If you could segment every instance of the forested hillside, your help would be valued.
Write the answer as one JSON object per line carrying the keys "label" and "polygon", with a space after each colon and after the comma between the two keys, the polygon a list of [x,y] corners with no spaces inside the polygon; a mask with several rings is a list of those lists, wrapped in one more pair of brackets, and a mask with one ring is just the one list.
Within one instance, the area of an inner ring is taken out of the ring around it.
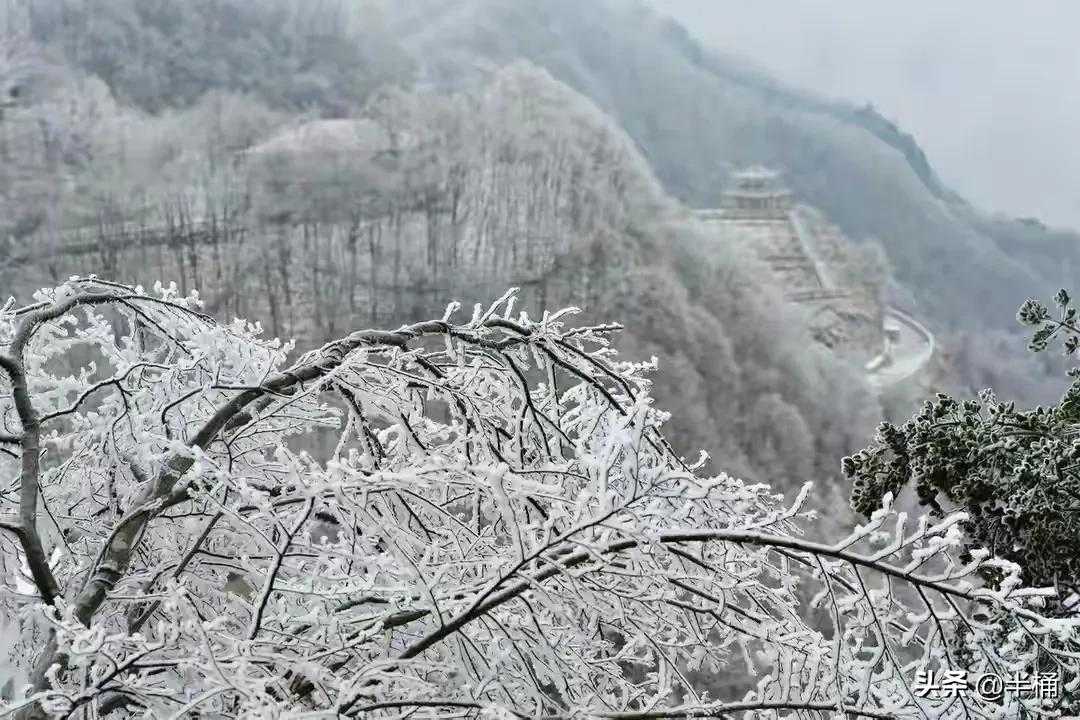
{"label": "forested hillside", "polygon": [[1034,222],[996,217],[970,206],[941,184],[916,140],[869,108],[818,98],[788,87],[740,60],[701,46],[681,26],[656,14],[642,2],[608,0],[586,3],[563,0],[529,5],[500,0],[453,3],[431,0],[418,9],[417,3],[399,4],[395,29],[415,57],[425,58],[420,72],[433,82],[452,84],[512,57],[526,56],[591,98],[622,125],[643,151],[668,191],[693,206],[715,206],[729,169],[757,162],[782,169],[797,195],[825,211],[851,238],[880,240],[900,282],[893,299],[933,323],[947,355],[961,354],[968,339],[952,336],[953,331],[990,332],[1004,339],[1005,355],[994,352],[950,366],[952,383],[979,389],[984,378],[997,378],[1001,388],[1034,401],[1047,401],[1059,392],[1056,380],[1025,356],[1025,342],[1012,323],[1013,309],[1028,296],[1067,283],[1080,257],[1080,236],[1073,232],[1049,230]]}
{"label": "forested hillside", "polygon": [[[873,111],[800,92],[696,41],[641,0],[8,0],[0,9],[0,377],[0,460],[5,468],[2,579],[0,701],[39,692],[19,711],[25,718],[192,715],[308,717],[320,707],[337,717],[482,715],[615,718],[798,712],[908,718],[1013,712],[1017,699],[920,701],[909,680],[932,669],[1055,671],[1055,682],[1075,684],[1080,653],[1071,625],[1041,618],[1049,591],[1018,588],[1020,570],[962,545],[965,518],[894,515],[888,494],[908,481],[910,457],[929,457],[934,483],[985,451],[1018,452],[988,426],[983,449],[969,439],[980,407],[939,395],[918,424],[881,426],[875,450],[861,452],[879,421],[926,388],[878,397],[862,364],[815,341],[809,311],[788,301],[766,255],[707,230],[692,208],[715,206],[731,169],[756,163],[780,169],[809,216],[864,242],[843,280],[925,319],[943,343],[932,385],[993,386],[1027,404],[1059,392],[1058,361],[1022,354],[1027,340],[1009,327],[1019,301],[1064,281],[1080,259],[1080,236],[975,210],[944,186],[915,139]],[[1046,488],[1080,450],[1031,431],[1047,416],[1063,438],[1075,434],[1075,396],[1059,412],[1040,409],[1012,424],[1047,461],[1036,474],[1021,454],[1009,460],[1024,483]],[[994,515],[1030,489],[1006,484],[955,498]],[[1077,316],[1060,294],[1061,324],[1035,303],[1022,312],[1042,343]],[[771,257],[820,270],[795,230]],[[923,439],[956,424],[955,458]],[[849,495],[870,520],[856,526],[847,514]],[[888,335],[875,308],[870,336]],[[1013,423],[1011,402],[990,412]]]}
{"label": "forested hillside", "polygon": [[[37,56],[55,80],[41,95],[8,114],[8,131],[33,140],[18,146],[25,176],[63,178],[57,190],[18,204],[26,233],[12,240],[9,258],[26,257],[4,270],[4,286],[27,290],[71,273],[92,271],[149,286],[157,279],[175,280],[183,292],[197,287],[217,315],[261,317],[269,334],[319,343],[355,327],[393,324],[439,313],[447,296],[466,303],[490,301],[511,285],[521,287],[523,310],[572,304],[583,308],[589,321],[617,317],[627,326],[618,343],[627,357],[662,359],[656,395],[663,406],[678,411],[672,437],[689,456],[706,449],[726,469],[782,487],[836,476],[838,457],[863,443],[880,412],[858,369],[811,341],[803,318],[752,258],[705,240],[687,213],[662,188],[632,140],[589,100],[527,61],[517,62],[452,87],[400,80],[364,95],[355,108],[315,102],[300,114],[292,101],[247,86],[244,73],[222,58],[222,70],[203,96],[181,94],[160,105],[169,77],[94,74],[98,62],[71,50],[69,36],[39,34]],[[154,30],[166,21],[146,6],[135,12],[125,3],[92,17],[69,10],[82,5],[57,0],[54,6],[105,32],[127,32],[128,44],[149,56],[145,66],[186,61],[166,52],[169,41]],[[313,43],[287,41],[304,27],[266,20],[273,46],[307,52]],[[40,117],[65,144],[78,149],[50,163]],[[203,17],[205,47],[227,40],[230,25]],[[78,227],[77,242],[89,252],[72,257],[57,253],[71,238]],[[259,6],[276,18],[292,5],[282,1]],[[158,242],[147,228],[163,227],[165,240]],[[285,56],[277,62],[303,66],[303,61]],[[53,111],[62,96],[67,114]],[[331,17],[343,6],[324,5]],[[318,26],[318,8],[307,21]]]}
{"label": "forested hillside", "polygon": [[[414,55],[426,59],[421,71],[441,82],[457,82],[482,58],[497,63],[511,57],[527,56],[591,98],[614,117],[640,145],[669,191],[692,205],[713,204],[730,167],[757,162],[786,169],[795,193],[824,210],[854,238],[878,237],[886,247],[901,279],[917,293],[925,310],[952,324],[1004,324],[1018,300],[990,291],[996,279],[1013,281],[1019,298],[1047,283],[1053,251],[1059,249],[1050,236],[999,221],[989,233],[980,215],[942,186],[915,140],[869,109],[827,101],[793,90],[733,59],[699,46],[683,28],[651,11],[644,3],[605,0],[586,4],[560,0],[536,6],[497,0],[475,0],[469,3],[430,2],[422,12],[430,21],[417,23],[416,3],[404,4],[398,28]],[[978,309],[973,319],[966,310],[969,304]]]}
{"label": "forested hillside", "polygon": [[[289,0],[165,4],[112,0],[90,6],[83,0],[14,3],[7,11],[9,86],[21,88],[4,122],[5,235],[43,245],[65,227],[121,227],[124,223],[191,222],[205,216],[244,225],[244,242],[261,243],[256,263],[216,268],[216,279],[231,292],[215,300],[217,310],[241,313],[251,297],[263,297],[271,333],[323,336],[350,322],[417,311],[455,286],[492,294],[504,271],[540,298],[598,302],[616,292],[600,276],[626,277],[608,257],[627,257],[650,273],[682,266],[698,277],[682,278],[672,269],[660,285],[730,326],[746,327],[733,294],[699,275],[702,254],[734,277],[750,278],[749,261],[697,246],[680,262],[675,248],[695,244],[665,192],[693,206],[714,205],[731,168],[758,162],[783,169],[797,195],[821,208],[850,236],[882,243],[897,279],[892,299],[936,325],[952,384],[977,388],[989,383],[1035,403],[1056,395],[1056,362],[1030,359],[1008,321],[1022,297],[1064,282],[1079,246],[1073,233],[983,215],[944,189],[915,140],[871,111],[796,92],[731,57],[702,48],[680,27],[632,0],[527,4],[496,0],[297,4]],[[606,153],[561,108],[589,103],[565,88],[546,104],[525,94],[525,108],[510,111],[495,101],[501,68],[523,57],[587,98],[610,117],[592,135],[628,135],[617,144],[633,169],[602,180],[586,204],[566,188],[579,188]],[[795,428],[849,412],[782,371],[755,413],[788,417]],[[779,322],[765,335],[781,339],[735,361],[734,369],[776,368],[824,363],[809,351],[782,352],[784,338],[802,348],[797,323]],[[720,414],[702,408],[689,444],[731,450],[731,430],[715,431]],[[213,295],[207,261],[173,255],[169,275]],[[301,124],[318,119],[351,122],[328,131],[331,148],[303,148]],[[763,316],[784,313],[763,278],[742,280]],[[347,154],[332,147],[357,119],[377,129]],[[818,436],[818,467],[829,468],[849,438]],[[789,471],[809,442],[799,430],[782,432]],[[349,307],[349,316],[292,302],[293,286],[333,308]],[[690,383],[660,393],[660,398],[695,397],[701,367]],[[313,269],[290,282],[281,268],[308,256]],[[626,178],[651,173],[661,188],[626,190]],[[110,250],[97,268],[111,274],[122,259]],[[673,337],[666,341],[669,364],[686,351]],[[57,277],[72,268],[61,262],[37,265]],[[745,353],[730,328],[720,343]],[[268,152],[291,134],[292,150]],[[654,253],[673,258],[657,266]]]}
{"label": "forested hillside", "polygon": [[238,2],[146,0],[112,0],[102,3],[79,0],[51,0],[25,4],[24,22],[33,40],[60,52],[65,60],[104,80],[119,100],[151,112],[194,104],[209,90],[224,89],[247,93],[276,108],[344,115],[358,109],[376,87],[409,79],[412,63],[387,34],[374,3],[310,2]]}
{"label": "forested hillside", "polygon": [[[7,234],[44,243],[61,228],[186,221],[208,216],[245,225],[244,243],[260,243],[257,264],[212,265],[171,253],[168,274],[213,296],[215,281],[231,290],[218,309],[247,315],[245,304],[262,297],[271,333],[322,337],[353,321],[413,315],[455,287],[490,295],[506,276],[543,298],[605,308],[629,265],[664,277],[652,285],[675,305],[687,302],[729,326],[719,343],[745,355],[723,372],[701,366],[673,334],[665,340],[663,357],[694,370],[687,385],[676,382],[660,398],[697,397],[703,370],[734,379],[751,364],[777,368],[819,363],[806,352],[781,353],[779,344],[747,352],[731,327],[748,327],[726,287],[702,277],[698,259],[680,261],[696,277],[678,277],[678,249],[696,244],[664,191],[692,205],[714,205],[729,169],[756,161],[783,169],[796,194],[820,207],[854,239],[875,238],[884,246],[899,282],[893,299],[933,322],[942,336],[954,383],[976,387],[988,384],[1040,402],[1058,391],[1047,379],[1057,364],[1023,355],[1023,341],[1007,327],[1012,308],[1026,295],[1064,281],[1078,246],[1072,233],[984,216],[944,189],[914,140],[866,108],[850,107],[793,90],[730,57],[701,48],[679,27],[635,2],[521,4],[498,0],[299,5],[289,1],[159,4],[112,0],[91,11],[83,0],[47,0],[10,11],[9,74],[23,90],[5,123]],[[847,412],[810,396],[813,384],[787,379],[754,412],[761,417],[780,414],[797,428]],[[520,67],[510,75],[559,92],[520,91],[520,108],[508,100],[503,66],[524,57],[593,101],[616,122],[603,121],[582,97]],[[716,429],[717,418],[746,407],[752,382],[721,413],[702,408],[687,446],[724,447],[733,433]],[[714,248],[690,248],[736,277],[750,278],[749,262]],[[742,281],[764,316],[783,312],[761,277]],[[305,147],[303,122],[322,118],[346,123],[320,128],[330,147]],[[780,431],[790,473],[810,433]],[[595,170],[616,145],[628,168],[603,178]],[[767,334],[800,344],[796,323],[779,323]],[[290,281],[282,269],[304,257],[313,268]],[[100,257],[102,272],[122,271],[114,252]],[[361,127],[375,128],[356,144],[346,137]],[[820,449],[834,454],[849,441],[837,438]],[[646,335],[667,333],[671,323],[655,323]],[[58,276],[75,266],[39,265]],[[575,117],[590,117],[598,127],[585,131]],[[659,313],[657,302],[637,303],[647,313]],[[646,180],[650,166],[665,190]],[[47,179],[63,176],[62,190]]]}

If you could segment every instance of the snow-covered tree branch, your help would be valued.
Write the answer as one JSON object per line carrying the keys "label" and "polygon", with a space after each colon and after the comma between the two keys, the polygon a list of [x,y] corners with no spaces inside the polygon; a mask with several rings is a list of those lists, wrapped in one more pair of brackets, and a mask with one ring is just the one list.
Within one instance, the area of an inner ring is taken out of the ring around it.
{"label": "snow-covered tree branch", "polygon": [[[711,478],[673,453],[661,431],[667,415],[652,405],[645,373],[652,365],[620,361],[608,342],[618,325],[570,326],[568,310],[536,318],[514,313],[512,292],[464,320],[452,304],[442,318],[389,330],[356,331],[288,363],[292,345],[262,339],[258,324],[217,322],[199,312],[199,297],[75,278],[20,309],[10,302],[0,316],[0,600],[20,633],[10,649],[29,681],[26,693],[5,709],[29,717],[167,717],[306,718],[438,716],[660,718],[690,716],[806,717],[811,712],[871,718],[1010,717],[1043,712],[1031,697],[921,696],[919,674],[959,669],[970,674],[1052,670],[1074,686],[1078,653],[1070,621],[1041,616],[1048,591],[1022,588],[1015,567],[978,551],[961,563],[960,517],[909,523],[886,504],[849,537],[833,544],[806,540],[808,486],[793,500],[722,474]],[[709,687],[718,676],[751,678],[743,695],[715,698]],[[990,589],[979,578],[990,568],[1003,580]]]}

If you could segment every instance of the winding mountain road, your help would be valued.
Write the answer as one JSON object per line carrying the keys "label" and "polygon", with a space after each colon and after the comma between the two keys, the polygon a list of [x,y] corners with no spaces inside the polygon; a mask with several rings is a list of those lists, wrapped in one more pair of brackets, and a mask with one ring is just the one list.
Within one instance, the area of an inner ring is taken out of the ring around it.
{"label": "winding mountain road", "polygon": [[887,337],[885,351],[867,364],[868,379],[874,389],[880,391],[909,379],[924,369],[931,359],[935,350],[935,339],[932,333],[923,325],[906,313],[895,308],[890,307],[885,309],[883,325]]}

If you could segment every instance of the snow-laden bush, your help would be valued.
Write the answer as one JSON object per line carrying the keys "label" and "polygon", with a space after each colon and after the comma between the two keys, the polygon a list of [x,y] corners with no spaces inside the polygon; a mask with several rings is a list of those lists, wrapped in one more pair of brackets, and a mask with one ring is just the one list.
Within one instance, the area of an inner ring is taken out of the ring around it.
{"label": "snow-laden bush", "polygon": [[[1069,683],[1076,676],[1071,624],[1038,615],[1045,593],[1019,588],[1010,565],[997,563],[1005,578],[993,591],[979,586],[979,569],[996,562],[980,552],[966,565],[955,561],[958,517],[910,525],[885,507],[841,543],[823,544],[803,539],[805,492],[791,502],[725,475],[705,477],[669,449],[643,373],[653,366],[619,361],[607,342],[618,326],[567,326],[568,311],[533,318],[513,312],[512,294],[460,321],[452,304],[443,318],[390,330],[356,331],[288,363],[291,347],[261,338],[258,324],[217,322],[198,312],[198,298],[75,278],[20,309],[8,302],[0,317],[0,473],[1,603],[18,636],[6,651],[30,681],[5,708],[25,717],[270,718],[408,717],[653,718],[703,716],[807,717],[806,710],[839,717],[1016,717],[1031,697],[983,700],[973,693],[920,696],[920,673],[956,670],[973,674],[1057,668]],[[715,697],[716,676],[760,678],[736,697]],[[833,629],[818,630],[801,598],[814,594]]]}

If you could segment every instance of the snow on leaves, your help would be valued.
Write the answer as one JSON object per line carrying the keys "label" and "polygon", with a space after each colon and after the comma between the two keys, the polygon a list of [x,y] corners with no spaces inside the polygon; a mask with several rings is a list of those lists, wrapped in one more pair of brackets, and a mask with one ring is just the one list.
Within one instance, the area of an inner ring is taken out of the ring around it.
{"label": "snow on leaves", "polygon": [[[910,690],[920,671],[1001,669],[1054,663],[1073,678],[1072,626],[1037,614],[1045,598],[1006,581],[992,591],[981,586],[979,571],[996,562],[985,554],[959,562],[954,519],[910,530],[887,506],[840,544],[804,540],[806,487],[789,505],[763,485],[748,485],[726,475],[701,477],[666,444],[641,365],[619,361],[608,343],[617,326],[572,326],[573,312],[511,316],[512,292],[459,324],[452,305],[443,318],[396,329],[357,331],[288,362],[292,347],[261,338],[257,324],[220,324],[199,313],[197,298],[75,278],[23,309],[8,305],[0,316],[0,529],[4,548],[0,603],[20,628],[12,653],[31,683],[10,708],[27,717],[169,717],[308,718],[436,716],[654,718],[756,711],[773,718],[809,710],[877,717],[1014,717],[1026,699],[922,698]],[[747,679],[743,692],[720,695],[719,677]],[[1016,567],[992,565],[1009,578]]]}

